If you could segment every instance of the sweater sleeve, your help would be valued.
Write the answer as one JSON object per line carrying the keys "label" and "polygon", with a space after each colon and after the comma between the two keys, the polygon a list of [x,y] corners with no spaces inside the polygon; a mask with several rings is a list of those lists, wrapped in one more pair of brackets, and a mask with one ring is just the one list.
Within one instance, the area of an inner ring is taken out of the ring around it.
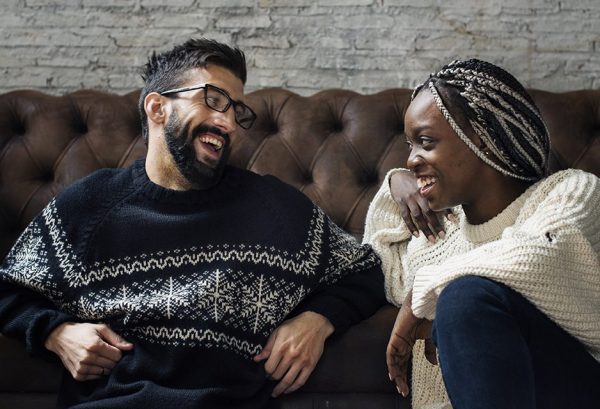
{"label": "sweater sleeve", "polygon": [[379,259],[370,246],[358,243],[355,238],[344,231],[331,220],[326,218],[326,235],[327,241],[322,266],[324,270],[318,288],[297,307],[295,314],[305,311],[314,311],[326,317],[332,324],[337,332],[341,332],[375,313],[385,302],[382,273]]}
{"label": "sweater sleeve", "polygon": [[15,337],[24,342],[29,353],[35,355],[45,354],[44,342],[53,329],[62,323],[75,320],[72,316],[58,309],[62,296],[59,283],[61,279],[61,272],[56,251],[57,237],[52,237],[55,230],[55,220],[53,216],[54,202],[51,202],[41,214],[35,218],[22,234],[0,267],[0,332],[8,336]]}
{"label": "sweater sleeve", "polygon": [[514,226],[506,229],[499,240],[486,244],[466,253],[449,258],[441,264],[425,266],[417,271],[413,289],[413,311],[416,316],[433,319],[438,296],[452,280],[467,275],[478,275],[501,282],[518,291],[556,322],[594,351],[600,351],[600,267],[598,256],[600,248],[600,178],[584,172],[571,170],[556,174],[543,181],[530,198]]}
{"label": "sweater sleeve", "polygon": [[410,287],[410,281],[406,275],[402,263],[402,257],[406,252],[408,241],[412,237],[401,216],[399,207],[392,197],[389,185],[391,175],[403,169],[392,169],[386,176],[380,188],[369,207],[366,219],[363,243],[370,244],[381,259],[383,272],[385,277],[385,291],[387,300],[397,306],[403,302]]}

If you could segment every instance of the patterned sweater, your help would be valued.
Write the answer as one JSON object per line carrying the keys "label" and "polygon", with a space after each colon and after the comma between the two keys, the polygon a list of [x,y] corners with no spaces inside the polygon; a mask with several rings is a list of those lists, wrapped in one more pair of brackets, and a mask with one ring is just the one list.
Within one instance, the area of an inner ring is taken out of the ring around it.
{"label": "patterned sweater", "polygon": [[50,332],[63,322],[104,322],[135,346],[125,354],[109,376],[96,381],[77,382],[65,373],[59,396],[59,407],[90,408],[257,408],[277,404],[268,399],[275,383],[267,380],[263,364],[252,361],[273,330],[287,317],[309,309],[326,316],[338,331],[371,315],[385,301],[379,260],[369,246],[362,246],[332,222],[300,192],[272,177],[228,167],[220,184],[208,190],[179,192],[165,189],[149,181],[142,160],[128,169],[99,171],[69,187],[43,210],[22,234],[0,268],[0,332],[23,339],[29,352],[50,355],[43,345]]}
{"label": "patterned sweater", "polygon": [[[409,290],[413,289],[413,312],[417,317],[435,318],[435,309],[438,296],[448,283],[461,276],[474,275],[486,277],[503,283],[518,291],[563,328],[582,342],[596,359],[600,359],[600,179],[591,174],[576,170],[561,171],[535,184],[493,219],[481,225],[469,225],[460,207],[453,209],[458,218],[457,222],[444,221],[446,237],[431,245],[421,233],[420,238],[413,238],[401,218],[398,207],[390,195],[389,178],[396,170],[391,170],[371,205],[367,216],[364,243],[370,243],[381,257],[385,276],[386,295],[390,302],[400,306]],[[449,407],[440,371],[423,357],[423,342],[418,342],[413,358],[413,405],[415,409]]]}

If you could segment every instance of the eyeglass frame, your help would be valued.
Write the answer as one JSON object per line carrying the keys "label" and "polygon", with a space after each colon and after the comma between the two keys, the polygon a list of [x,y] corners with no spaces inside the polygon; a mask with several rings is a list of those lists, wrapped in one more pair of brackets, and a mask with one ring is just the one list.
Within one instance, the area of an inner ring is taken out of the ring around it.
{"label": "eyeglass frame", "polygon": [[[235,122],[241,127],[246,130],[251,128],[257,118],[256,113],[246,104],[240,101],[236,101],[232,99],[228,92],[218,87],[208,83],[202,83],[200,84],[194,85],[187,87],[176,88],[167,90],[159,93],[162,96],[168,96],[173,94],[195,90],[204,89],[204,99],[206,106],[215,111],[225,113],[233,105]],[[208,87],[212,88],[221,93],[226,97],[228,101],[227,104],[223,110],[216,109],[208,103],[207,91]],[[252,121],[251,121],[249,126],[246,127],[239,122],[236,112],[236,106],[241,106],[246,107],[251,114]]]}

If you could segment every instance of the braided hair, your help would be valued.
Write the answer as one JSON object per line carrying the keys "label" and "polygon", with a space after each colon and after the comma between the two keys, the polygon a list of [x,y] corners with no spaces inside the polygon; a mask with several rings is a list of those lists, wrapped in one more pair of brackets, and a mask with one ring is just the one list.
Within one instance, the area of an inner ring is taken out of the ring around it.
{"label": "braided hair", "polygon": [[[487,62],[475,59],[463,61],[455,61],[445,66],[413,91],[412,100],[423,88],[430,89],[436,104],[450,125],[465,144],[484,162],[505,175],[522,180],[533,181],[539,180],[547,175],[550,141],[548,131],[539,110],[523,86],[510,74],[499,67]],[[481,146],[477,147],[464,132],[472,130],[481,140]]]}

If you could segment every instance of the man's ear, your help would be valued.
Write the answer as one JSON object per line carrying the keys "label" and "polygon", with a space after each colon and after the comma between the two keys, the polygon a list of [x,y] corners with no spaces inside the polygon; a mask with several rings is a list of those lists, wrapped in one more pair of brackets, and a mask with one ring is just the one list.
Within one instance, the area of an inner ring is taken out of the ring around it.
{"label": "man's ear", "polygon": [[149,121],[151,121],[157,124],[162,124],[166,122],[167,116],[163,97],[156,92],[151,92],[145,97],[144,102],[144,108]]}

